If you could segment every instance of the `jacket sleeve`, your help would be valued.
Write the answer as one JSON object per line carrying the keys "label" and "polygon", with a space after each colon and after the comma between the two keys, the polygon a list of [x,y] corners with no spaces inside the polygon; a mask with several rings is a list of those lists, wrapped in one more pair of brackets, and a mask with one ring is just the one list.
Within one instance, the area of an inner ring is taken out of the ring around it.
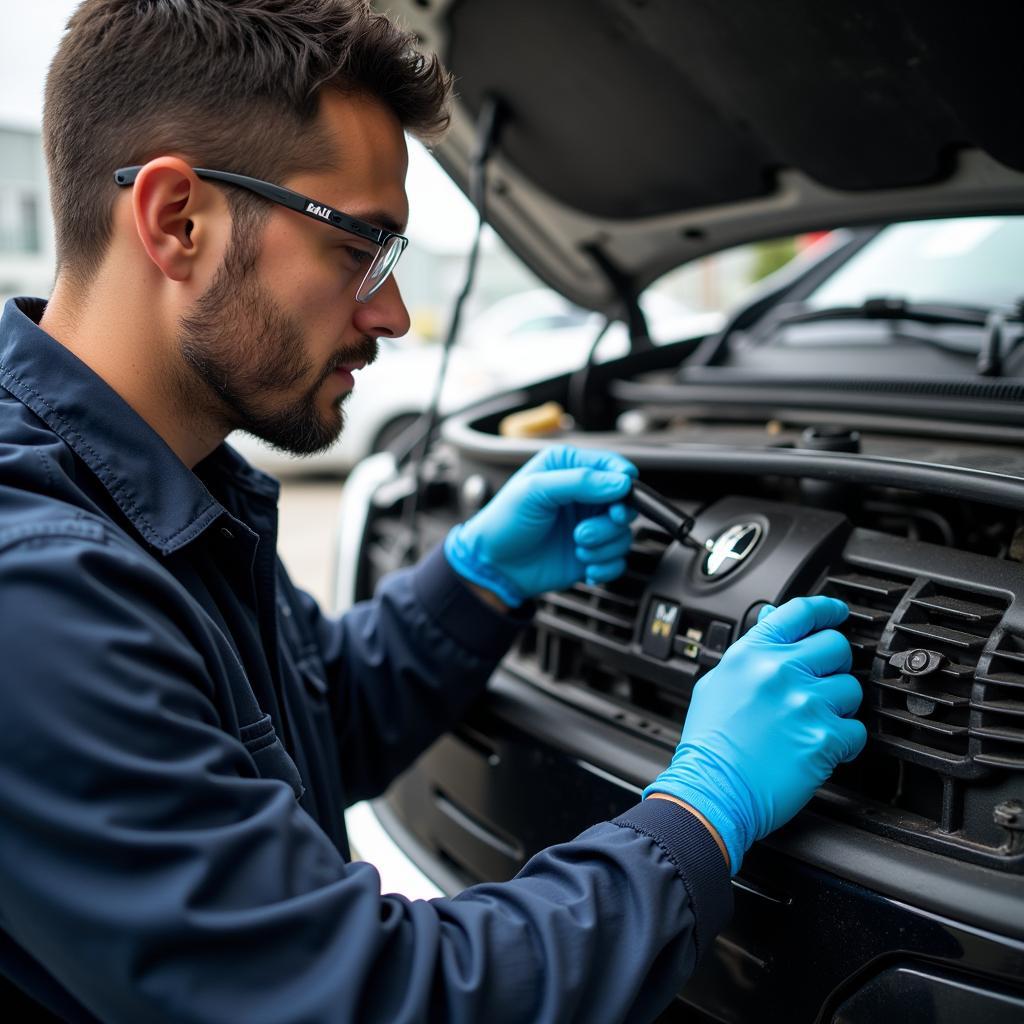
{"label": "jacket sleeve", "polygon": [[0,643],[5,665],[0,677],[0,922],[12,940],[90,1011],[105,1022],[298,1024],[395,1021],[479,1022],[648,1020],[677,990],[729,910],[729,880],[717,846],[694,817],[666,801],[651,801],[537,856],[510,883],[472,887],[457,898],[413,902],[379,892],[379,877],[368,863],[347,864],[281,780],[259,778],[244,746],[219,728],[206,669],[189,636],[190,623],[171,581],[144,557],[99,543],[53,537],[28,540],[0,554]]}
{"label": "jacket sleeve", "polygon": [[296,590],[303,616],[323,657],[341,770],[349,804],[377,795],[433,741],[462,718],[469,704],[483,692],[486,682],[522,627],[532,618],[533,603],[504,616],[479,599],[454,572],[438,546],[414,569],[400,570],[384,578],[372,600],[359,603],[340,617],[325,616],[310,596]]}

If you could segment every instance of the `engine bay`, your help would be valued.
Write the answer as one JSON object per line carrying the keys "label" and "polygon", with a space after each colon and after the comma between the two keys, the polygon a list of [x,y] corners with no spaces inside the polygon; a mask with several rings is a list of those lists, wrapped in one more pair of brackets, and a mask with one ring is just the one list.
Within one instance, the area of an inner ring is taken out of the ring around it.
{"label": "engine bay", "polygon": [[[938,421],[933,435],[872,428],[870,418],[793,417],[757,422],[748,411],[692,409],[688,417],[633,407],[620,413],[615,432],[565,430],[556,441],[617,449],[638,464],[641,476],[696,520],[693,534],[715,550],[693,551],[639,517],[625,576],[603,587],[583,584],[540,598],[533,623],[504,661],[504,669],[540,691],[667,751],[675,746],[694,685],[755,620],[760,606],[818,592],[843,599],[851,609],[844,627],[865,694],[859,715],[869,728],[869,749],[819,791],[814,810],[899,842],[1002,871],[1024,872],[1024,602],[1024,457],[1012,438],[947,436]],[[444,439],[422,469],[424,484],[411,540],[401,478],[376,497],[366,586],[441,539],[450,525],[481,507],[516,466],[543,442],[498,438],[495,424],[524,397],[520,393],[448,421]]]}

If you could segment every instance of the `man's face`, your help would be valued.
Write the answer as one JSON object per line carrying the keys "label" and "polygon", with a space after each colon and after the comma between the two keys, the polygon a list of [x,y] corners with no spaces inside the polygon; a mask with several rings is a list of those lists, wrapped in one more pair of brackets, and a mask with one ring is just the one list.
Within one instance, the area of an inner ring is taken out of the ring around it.
{"label": "man's face", "polygon": [[[236,234],[214,281],[181,320],[178,340],[181,356],[206,393],[193,399],[202,408],[213,408],[226,429],[243,429],[293,454],[311,454],[331,446],[345,425],[342,404],[353,388],[352,372],[376,358],[378,336],[398,337],[409,329],[408,315],[393,277],[366,303],[356,303],[355,293],[365,268],[356,268],[352,244],[372,251],[372,245],[286,209],[275,207],[261,231]],[[404,183],[408,157],[402,127],[387,109],[371,100],[326,93],[321,103],[320,122],[338,155],[336,171],[298,176],[282,184],[352,215],[386,227],[403,228],[408,214]]]}

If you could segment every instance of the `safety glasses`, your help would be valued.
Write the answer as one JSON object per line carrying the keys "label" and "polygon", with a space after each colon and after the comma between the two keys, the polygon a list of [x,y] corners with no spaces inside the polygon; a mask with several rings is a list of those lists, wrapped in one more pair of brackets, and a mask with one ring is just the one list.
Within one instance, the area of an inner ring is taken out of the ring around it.
{"label": "safety glasses", "polygon": [[[380,289],[392,273],[408,243],[407,237],[360,220],[284,187],[243,175],[202,168],[193,168],[194,173],[201,179],[227,183],[247,190],[313,219],[327,224],[375,244],[377,249],[365,271],[355,295],[356,300],[365,303]],[[115,182],[120,186],[128,186],[134,183],[142,167],[138,165],[118,169],[114,172]]]}

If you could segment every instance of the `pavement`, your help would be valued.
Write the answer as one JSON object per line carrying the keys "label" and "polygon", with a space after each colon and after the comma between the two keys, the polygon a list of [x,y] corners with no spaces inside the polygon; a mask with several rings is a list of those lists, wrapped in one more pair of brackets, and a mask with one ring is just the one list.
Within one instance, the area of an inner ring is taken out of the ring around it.
{"label": "pavement", "polygon": [[312,594],[326,612],[331,610],[329,602],[330,581],[334,558],[334,538],[343,483],[340,479],[287,478],[281,480],[278,551],[296,585]]}

